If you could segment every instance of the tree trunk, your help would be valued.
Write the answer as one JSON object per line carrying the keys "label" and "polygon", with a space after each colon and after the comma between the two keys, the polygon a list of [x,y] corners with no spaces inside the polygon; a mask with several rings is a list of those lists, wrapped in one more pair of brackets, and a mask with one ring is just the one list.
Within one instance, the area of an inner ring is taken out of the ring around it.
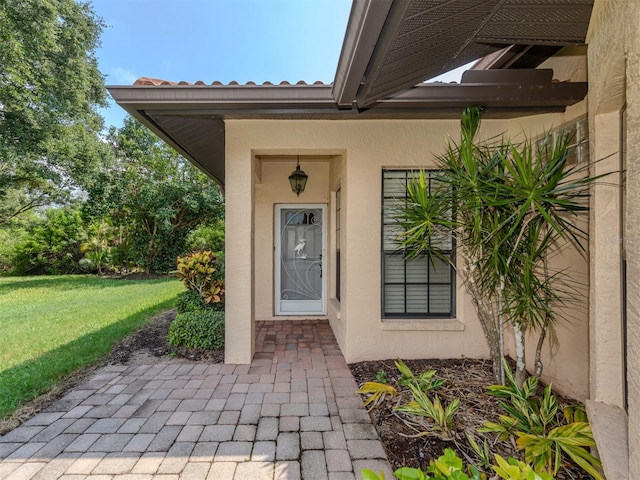
{"label": "tree trunk", "polygon": [[547,324],[545,324],[541,332],[536,346],[535,357],[535,369],[534,373],[536,377],[540,378],[543,370],[543,365],[541,357],[541,351],[546,337],[547,329]]}
{"label": "tree trunk", "polygon": [[524,332],[521,325],[517,322],[513,322],[513,326],[515,341],[516,363],[515,379],[518,386],[521,388],[527,375],[526,369],[525,348],[525,339]]}
{"label": "tree trunk", "polygon": [[505,355],[504,338],[504,294],[505,282],[504,277],[500,277],[500,289],[498,293],[499,297],[498,307],[499,329],[499,342],[500,362],[501,366],[500,371],[500,384],[503,385],[505,384],[505,374],[503,366],[502,361]]}
{"label": "tree trunk", "polygon": [[[534,373],[536,377],[540,378],[543,370],[543,365],[541,357],[541,352],[550,322],[549,314],[546,314],[544,323],[543,323],[538,341],[536,346],[535,355],[535,369]],[[546,253],[542,256],[543,264],[543,271],[545,283],[549,282],[548,257]],[[547,306],[551,301],[548,295],[546,295]]]}
{"label": "tree trunk", "polygon": [[478,279],[476,279],[477,270],[469,259],[464,262],[463,272],[466,276],[466,288],[472,300],[486,340],[489,348],[492,362],[494,380],[496,384],[504,384],[504,370],[503,365],[504,349],[502,344],[501,346],[500,322],[493,307],[491,299],[487,299],[485,295],[480,291]]}

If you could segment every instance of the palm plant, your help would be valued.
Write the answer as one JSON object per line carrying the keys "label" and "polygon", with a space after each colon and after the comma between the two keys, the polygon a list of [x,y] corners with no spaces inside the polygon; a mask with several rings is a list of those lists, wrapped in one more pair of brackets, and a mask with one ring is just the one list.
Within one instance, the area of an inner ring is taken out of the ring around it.
{"label": "palm plant", "polygon": [[593,178],[588,176],[588,165],[567,165],[570,155],[569,138],[561,132],[546,135],[537,143],[529,140],[516,144],[502,138],[496,138],[486,141],[476,141],[480,120],[480,109],[467,107],[462,115],[460,143],[449,143],[444,154],[436,158],[437,169],[436,186],[430,193],[423,172],[407,185],[407,202],[398,206],[397,217],[402,231],[400,235],[401,247],[409,252],[407,258],[426,252],[430,258],[448,258],[439,248],[443,236],[452,237],[459,247],[457,268],[461,273],[479,318],[491,353],[496,383],[504,383],[502,360],[504,353],[504,327],[507,323],[513,327],[516,347],[516,379],[520,385],[525,377],[524,339],[526,330],[536,330],[541,336],[536,356],[536,375],[541,374],[540,350],[544,339],[549,331],[553,340],[554,326],[559,318],[556,305],[571,298],[575,293],[565,287],[566,272],[550,270],[548,256],[567,242],[580,246],[586,234],[575,220],[577,215],[587,210],[586,198]]}

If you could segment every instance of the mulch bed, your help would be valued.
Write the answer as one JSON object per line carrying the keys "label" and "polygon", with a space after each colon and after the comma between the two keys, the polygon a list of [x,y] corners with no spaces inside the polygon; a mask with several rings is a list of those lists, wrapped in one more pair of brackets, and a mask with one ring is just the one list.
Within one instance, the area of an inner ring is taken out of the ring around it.
{"label": "mulch bed", "polygon": [[[455,437],[448,441],[432,435],[416,436],[417,432],[406,423],[404,414],[392,411],[394,406],[407,404],[410,399],[410,394],[404,394],[399,398],[385,401],[371,409],[369,413],[381,439],[393,470],[405,466],[425,469],[431,460],[441,456],[445,448],[450,448],[468,462],[477,457],[466,438],[465,432],[473,435],[481,446],[485,438],[489,444],[491,453],[500,455],[504,458],[512,457],[521,458],[515,444],[509,441],[497,442],[495,435],[479,433],[477,429],[487,421],[497,422],[499,415],[505,413],[495,397],[486,394],[486,387],[495,383],[493,378],[491,361],[471,359],[425,359],[404,361],[415,375],[428,370],[436,370],[436,378],[441,378],[446,380],[443,386],[436,391],[444,406],[456,398],[460,398],[460,406],[454,417]],[[360,362],[349,365],[358,385],[377,380],[378,372],[385,372],[390,384],[395,386],[395,381],[401,377],[394,364],[394,360]],[[556,475],[557,480],[586,480],[591,478],[579,469],[573,468],[564,468]],[[576,403],[557,396],[560,404]]]}
{"label": "mulch bed", "polygon": [[147,324],[118,343],[102,364],[119,364],[146,363],[153,357],[158,358],[166,356],[178,357],[193,361],[200,361],[210,363],[224,363],[224,349],[212,350],[207,350],[176,348],[168,343],[168,332],[171,322],[176,318],[176,310],[172,309],[160,313],[153,317]]}

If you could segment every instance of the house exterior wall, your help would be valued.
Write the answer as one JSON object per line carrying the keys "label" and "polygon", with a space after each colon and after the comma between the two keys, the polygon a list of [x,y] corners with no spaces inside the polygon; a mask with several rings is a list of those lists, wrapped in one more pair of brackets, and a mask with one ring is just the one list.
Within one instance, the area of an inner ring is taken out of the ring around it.
{"label": "house exterior wall", "polygon": [[[287,320],[274,312],[274,210],[277,203],[321,203],[327,205],[327,316],[348,362],[398,357],[408,358],[437,357],[444,358],[487,357],[488,351],[473,307],[460,278],[456,279],[456,319],[383,319],[381,312],[381,177],[383,169],[431,167],[434,154],[442,152],[448,137],[457,138],[459,121],[276,121],[234,120],[227,122],[227,136],[238,141],[227,141],[227,158],[243,158],[237,166],[245,171],[254,170],[253,176],[245,178],[244,191],[253,191],[253,197],[232,197],[250,205],[236,210],[253,213],[255,234],[252,247],[255,291],[251,298],[245,292],[243,316],[249,313],[248,304],[252,304],[253,320]],[[553,383],[563,394],[582,400],[589,396],[589,339],[587,317],[588,264],[584,252],[568,248],[556,261],[558,268],[570,267],[572,277],[578,286],[582,300],[567,307],[562,314],[569,320],[558,325],[559,348],[544,348],[544,380]],[[509,121],[483,121],[482,133],[488,137],[505,132],[516,139],[525,134],[530,137],[571,122],[586,114],[586,101],[559,114],[528,117]],[[339,186],[341,190],[342,231],[341,260],[342,295],[339,301],[335,294],[335,193]],[[309,175],[307,190],[298,198],[290,190],[287,177],[295,167],[295,155],[301,155],[303,168]],[[536,336],[528,339],[528,366],[532,371]],[[509,331],[507,335],[509,352],[513,354]],[[227,168],[233,171],[237,165],[228,161]],[[236,220],[227,216],[227,222],[233,224]],[[581,71],[575,60],[572,68]],[[228,185],[227,204],[231,201]],[[238,321],[228,315],[230,322]]]}
{"label": "house exterior wall", "polygon": [[[626,253],[627,306],[626,345],[628,443],[623,437],[620,450],[628,445],[629,479],[640,478],[640,378],[637,373],[640,369],[640,298],[637,293],[640,286],[640,253],[638,246],[640,235],[640,23],[640,3],[634,0],[595,0],[587,39],[589,72],[589,118],[592,130],[592,147],[604,161],[601,170],[606,168],[618,170],[621,164],[621,148],[626,151],[626,189],[613,191],[601,189],[601,210],[592,212],[592,216],[599,216],[592,226],[592,244],[591,313],[591,399],[623,410],[625,396],[623,370],[625,358],[623,347],[624,337],[623,313],[620,263],[607,264]],[[626,104],[626,132],[620,117]],[[627,206],[624,218],[620,218],[621,205]],[[598,440],[599,431],[594,429]]]}
{"label": "house exterior wall", "polygon": [[[348,362],[398,357],[408,358],[435,357],[446,358],[487,357],[488,351],[472,305],[459,278],[457,282],[456,318],[423,320],[383,319],[381,313],[381,177],[383,169],[431,167],[433,155],[442,151],[448,137],[458,137],[459,121],[274,121],[234,120],[227,122],[227,157],[236,160],[227,162],[228,178],[235,177],[237,168],[244,172],[256,171],[253,175],[244,178],[243,192],[254,192],[252,196],[231,195],[231,185],[227,184],[228,215],[233,210],[253,215],[255,233],[251,248],[255,275],[248,284],[255,284],[254,294],[243,292],[242,319],[227,314],[230,331],[238,321],[246,333],[251,319],[287,319],[274,316],[273,253],[273,211],[276,203],[328,203],[328,290],[327,314]],[[582,398],[586,389],[586,336],[576,334],[577,328],[561,333],[561,357],[579,359],[573,368],[547,366],[548,375],[559,383],[569,382],[568,395]],[[545,118],[533,117],[518,122],[484,121],[482,133],[488,137],[507,131],[539,132],[552,126],[560,126],[565,119],[561,114]],[[335,260],[332,255],[335,250],[335,190],[341,187],[342,235],[341,255],[342,293],[340,301],[335,298]],[[297,198],[289,189],[287,177],[295,166],[293,154],[315,159],[302,165],[309,175],[307,190]],[[234,240],[228,243],[232,251],[229,259],[239,257]],[[237,219],[227,217],[227,222],[233,226]],[[237,222],[246,229],[246,218]],[[235,201],[243,203],[243,207],[231,205]],[[238,263],[247,261],[245,255]],[[584,108],[573,113],[584,113]]]}
{"label": "house exterior wall", "polygon": [[225,363],[247,364],[252,361],[254,352],[255,324],[253,320],[255,315],[254,302],[249,300],[253,298],[255,285],[253,235],[254,237],[254,189],[255,163],[252,158],[250,149],[245,146],[242,138],[227,134],[226,143],[225,239],[225,317],[226,321],[225,336]]}
{"label": "house exterior wall", "polygon": [[[623,383],[621,361],[622,338],[621,319],[622,315],[620,262],[622,242],[621,201],[617,175],[609,175],[606,183],[595,188],[592,213],[592,272],[591,325],[592,333],[591,352],[592,358],[591,381],[591,399],[619,407],[623,406]],[[623,7],[634,2],[596,2],[589,31],[589,69],[590,83],[589,98],[592,145],[596,158],[603,160],[595,167],[596,173],[618,172],[620,166],[620,126],[621,111],[625,102],[625,68],[626,31],[629,27],[621,27],[628,23],[625,17],[631,14]]]}

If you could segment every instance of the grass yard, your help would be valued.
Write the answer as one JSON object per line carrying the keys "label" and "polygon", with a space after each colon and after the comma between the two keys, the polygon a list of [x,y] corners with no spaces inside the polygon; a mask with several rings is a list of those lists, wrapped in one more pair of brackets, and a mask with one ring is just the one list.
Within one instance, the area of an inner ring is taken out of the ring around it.
{"label": "grass yard", "polygon": [[107,354],[116,342],[145,323],[155,312],[173,306],[176,296],[185,287],[176,279],[142,280],[120,280],[81,275],[64,276],[14,277],[0,279],[0,418],[8,416],[22,403],[45,392],[54,384],[73,371],[90,364]]}

